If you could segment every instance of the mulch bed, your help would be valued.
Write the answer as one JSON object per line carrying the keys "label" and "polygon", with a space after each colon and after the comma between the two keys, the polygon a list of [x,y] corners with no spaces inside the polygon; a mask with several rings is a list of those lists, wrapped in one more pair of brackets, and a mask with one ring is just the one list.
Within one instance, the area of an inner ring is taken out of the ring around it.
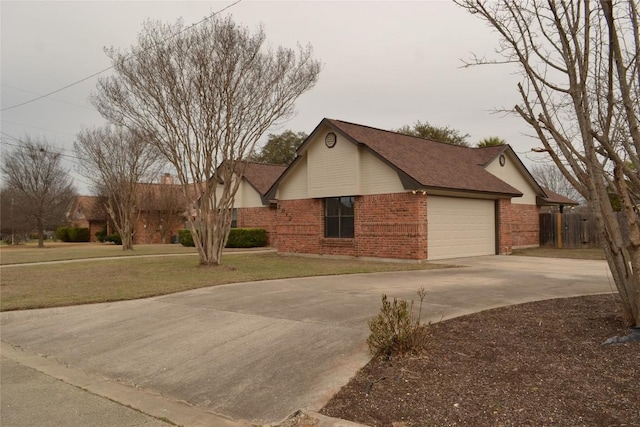
{"label": "mulch bed", "polygon": [[414,354],[394,355],[388,360],[382,357],[375,358],[354,377],[322,410],[323,414],[375,426],[640,426],[640,342],[609,345],[603,345],[604,341],[613,336],[626,334],[615,298],[612,294],[537,302],[496,309],[429,325],[426,338]]}

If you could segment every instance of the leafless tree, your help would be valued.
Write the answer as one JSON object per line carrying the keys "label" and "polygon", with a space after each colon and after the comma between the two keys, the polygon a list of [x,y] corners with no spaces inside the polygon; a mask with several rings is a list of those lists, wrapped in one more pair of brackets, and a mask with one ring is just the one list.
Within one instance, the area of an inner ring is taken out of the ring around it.
{"label": "leafless tree", "polygon": [[104,201],[105,208],[108,213],[117,232],[121,237],[123,250],[133,250],[133,237],[136,216],[139,212],[138,203],[138,188],[141,183],[157,174],[162,156],[154,145],[150,144],[139,135],[125,128],[106,125],[102,127],[82,130],[77,136],[74,146],[77,157],[80,158],[80,169],[86,179],[90,182],[92,191]]}
{"label": "leafless tree", "polygon": [[[503,1],[457,0],[458,4],[489,24],[501,36],[497,53],[502,57],[494,61],[475,58],[470,64],[506,62],[517,66],[523,77],[517,88],[522,100],[513,110],[530,125],[555,164],[591,206],[603,238],[608,263],[621,298],[625,319],[630,326],[640,326],[640,232],[635,195],[640,194],[640,158],[638,154],[640,146],[640,22],[637,0],[591,0]],[[622,203],[622,218],[619,223],[610,204],[608,191],[615,190]],[[625,227],[629,233],[621,232]]]}
{"label": "leafless tree", "polygon": [[580,202],[583,198],[579,191],[575,188],[573,186],[556,165],[552,163],[542,163],[534,165],[530,170],[533,176],[539,184],[559,194],[575,201]]}
{"label": "leafless tree", "polygon": [[232,206],[243,173],[242,160],[250,154],[262,134],[273,124],[292,116],[295,99],[315,85],[320,71],[320,63],[313,59],[311,46],[299,47],[298,51],[280,47],[275,50],[264,48],[265,36],[262,27],[252,34],[247,28],[235,24],[231,18],[211,18],[197,27],[185,28],[181,22],[172,25],[148,21],[139,36],[137,45],[126,53],[112,49],[107,51],[114,64],[115,75],[100,79],[93,102],[102,115],[110,121],[143,131],[147,140],[155,144],[174,167],[186,198],[199,194],[200,198],[193,215],[189,215],[190,226],[201,264],[218,265],[230,230]]}
{"label": "leafless tree", "polygon": [[[51,147],[46,140],[34,140],[27,136],[19,143],[19,147],[6,155],[3,160],[2,171],[6,179],[5,190],[12,196],[11,215],[32,219],[31,223],[38,231],[38,247],[44,247],[44,230],[46,225],[64,220],[64,213],[75,194],[71,178],[61,164],[62,159],[61,154]],[[15,224],[24,224],[24,221],[17,220]]]}

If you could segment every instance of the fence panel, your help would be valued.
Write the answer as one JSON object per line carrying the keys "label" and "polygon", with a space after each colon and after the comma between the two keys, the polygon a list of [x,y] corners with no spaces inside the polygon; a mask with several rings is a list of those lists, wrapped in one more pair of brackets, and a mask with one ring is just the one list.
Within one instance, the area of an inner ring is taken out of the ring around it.
{"label": "fence panel", "polygon": [[563,213],[550,213],[546,214],[540,214],[540,245],[549,247],[574,248],[583,248],[600,247],[600,242],[598,230],[593,215],[589,214]]}

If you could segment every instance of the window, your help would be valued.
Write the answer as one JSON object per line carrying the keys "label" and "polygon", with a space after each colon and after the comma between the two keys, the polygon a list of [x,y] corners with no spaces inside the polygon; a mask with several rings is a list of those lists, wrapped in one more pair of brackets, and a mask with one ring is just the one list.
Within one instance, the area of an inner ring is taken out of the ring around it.
{"label": "window", "polygon": [[354,238],[354,202],[355,198],[352,196],[350,197],[325,198],[325,237],[332,238]]}
{"label": "window", "polygon": [[233,208],[232,211],[232,215],[231,228],[237,228],[237,217],[238,211],[237,213],[237,208]]}

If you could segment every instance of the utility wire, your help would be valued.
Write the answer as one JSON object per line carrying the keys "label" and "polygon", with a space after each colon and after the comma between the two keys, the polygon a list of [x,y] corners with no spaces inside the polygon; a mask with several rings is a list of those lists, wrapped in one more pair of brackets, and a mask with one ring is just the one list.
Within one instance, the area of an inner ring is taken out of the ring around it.
{"label": "utility wire", "polygon": [[[1,109],[0,111],[5,111],[13,109],[35,102],[72,87],[99,75],[114,68],[113,65],[67,85],[63,87],[47,93],[27,101]],[[212,13],[196,23],[173,35],[163,40],[153,47],[160,45],[173,38],[187,31],[219,14],[241,2],[243,0],[236,0],[235,2],[225,7],[218,11]],[[129,59],[146,52],[146,50],[133,54]]]}

